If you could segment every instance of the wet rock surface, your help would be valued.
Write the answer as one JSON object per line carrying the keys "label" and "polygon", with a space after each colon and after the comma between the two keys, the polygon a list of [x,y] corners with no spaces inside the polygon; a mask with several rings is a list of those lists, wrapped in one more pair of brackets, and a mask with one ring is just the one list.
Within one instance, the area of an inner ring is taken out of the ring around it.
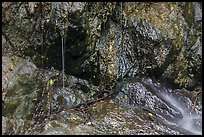
{"label": "wet rock surface", "polygon": [[140,2],[98,2],[94,3],[84,2],[4,2],[2,6],[2,108],[2,134],[41,134],[46,135],[55,134],[76,135],[109,134],[126,134],[130,135],[151,134],[166,134],[175,135],[202,134],[202,129],[202,51],[202,10],[201,3],[197,2],[167,3],[163,2],[159,3],[155,2],[144,3]]}
{"label": "wet rock surface", "polygon": [[[42,78],[41,84],[46,88],[45,89],[38,86],[41,82],[30,84],[28,84],[30,77],[24,77],[21,73],[17,73],[16,77],[23,78],[25,83],[23,85],[17,84],[15,89],[10,89],[9,92],[19,92],[19,96],[14,96],[8,92],[4,99],[5,103],[3,112],[2,127],[2,134],[44,134],[42,135],[59,134],[65,135],[74,134],[78,135],[109,134],[126,134],[130,135],[161,134],[177,135],[184,134],[201,134],[202,128],[202,106],[197,105],[197,106],[191,115],[190,114],[192,100],[188,91],[184,91],[168,89],[162,86],[162,84],[150,78],[128,78],[124,79],[118,83],[114,90],[118,93],[112,98],[95,102],[88,106],[82,106],[77,109],[72,109],[75,107],[88,101],[96,99],[96,92],[100,90],[95,86],[91,84],[86,80],[74,77],[75,76],[66,75],[65,88],[62,87],[61,72],[53,69],[51,70],[46,70],[42,69],[34,72],[28,70],[31,70],[29,65],[25,65],[25,69],[24,72],[29,72],[31,73],[26,73],[28,76],[33,75],[32,80]],[[16,100],[11,102],[16,106],[10,109],[11,104],[7,103],[11,96]],[[188,124],[189,124],[190,128],[184,126],[186,119],[191,119]],[[51,87],[46,86],[50,79],[54,81]],[[14,68],[19,66],[17,64]],[[45,91],[48,88],[49,91]],[[30,91],[27,89],[33,89]]]}
{"label": "wet rock surface", "polygon": [[[173,3],[152,3],[130,2],[119,3],[115,2],[99,3],[73,2],[44,2],[40,3],[34,2],[23,3],[19,2],[14,4],[10,3],[3,3],[3,44],[5,53],[11,53],[25,58],[29,58],[38,66],[42,68],[49,67],[53,67],[59,70],[61,69],[61,45],[63,40],[65,43],[65,65],[68,66],[64,71],[68,74],[73,75],[87,80],[91,79],[95,84],[100,83],[110,90],[116,79],[128,76],[134,77],[140,75],[156,76],[158,78],[167,78],[179,86],[193,90],[196,86],[201,84],[200,74],[201,70],[202,50],[201,34],[202,26],[202,9],[199,3],[195,2]],[[110,85],[105,85],[104,81],[109,81]]]}
{"label": "wet rock surface", "polygon": [[[117,97],[117,102],[122,105],[122,106],[131,108],[136,109],[140,108],[150,112],[155,115],[160,119],[161,118],[164,123],[178,128],[179,129],[180,129],[184,128],[183,133],[184,134],[192,132],[191,134],[201,133],[202,129],[202,121],[198,122],[196,119],[202,119],[202,115],[199,114],[203,113],[198,109],[195,110],[196,113],[192,114],[190,112],[192,108],[191,103],[192,105],[192,100],[187,97],[190,96],[190,95],[188,91],[177,90],[167,89],[163,87],[162,87],[161,83],[159,83],[153,80],[148,78],[149,79],[142,78],[144,79],[132,78],[127,78],[127,79],[118,84],[118,87],[121,91]],[[186,122],[185,124],[180,121],[185,121],[185,119],[190,121],[190,119],[195,119],[194,121],[189,123]],[[186,125],[192,126],[190,129],[193,131],[185,131],[186,129]],[[181,130],[177,130],[182,133]]]}

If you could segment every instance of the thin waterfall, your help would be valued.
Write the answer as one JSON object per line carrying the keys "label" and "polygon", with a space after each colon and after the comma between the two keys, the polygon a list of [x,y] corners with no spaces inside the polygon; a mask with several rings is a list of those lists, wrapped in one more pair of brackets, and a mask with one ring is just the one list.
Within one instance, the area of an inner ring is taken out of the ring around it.
{"label": "thin waterfall", "polygon": [[[63,90],[64,88],[65,75],[64,71],[65,69],[64,68],[65,60],[64,53],[65,55],[64,48],[64,47],[66,43],[66,32],[65,34],[66,30],[66,25],[65,27],[66,23],[66,16],[63,16],[67,14],[63,13],[63,11],[62,11],[60,16],[62,16],[62,20],[61,24],[62,22],[61,26],[62,24],[61,28],[62,26],[61,31],[61,43],[62,41],[61,50],[62,48],[61,52],[62,64],[62,80]],[[60,3],[63,4],[63,3],[64,2]]]}
{"label": "thin waterfall", "polygon": [[[61,42],[61,52],[62,68],[62,81],[63,89],[64,89],[65,73],[64,74],[65,68],[64,70],[65,59],[64,55],[65,53],[65,49],[64,51],[65,47],[64,47],[66,44],[66,26],[65,26],[67,22],[66,23],[67,19],[66,21],[66,16],[64,16],[64,14],[66,15],[64,12],[63,14],[63,9],[61,9],[64,3],[62,2],[54,2],[53,5],[54,8],[55,6],[55,13],[53,13],[54,18],[58,17],[62,17],[59,19],[55,19],[55,24],[58,25],[58,24],[62,26],[60,26],[61,31],[60,29],[61,40],[62,44]],[[61,3],[61,7],[60,5]]]}
{"label": "thin waterfall", "polygon": [[[62,35],[62,78],[63,90],[64,88],[64,37]],[[64,30],[65,29],[61,30],[64,31]],[[64,25],[63,26],[64,28]]]}

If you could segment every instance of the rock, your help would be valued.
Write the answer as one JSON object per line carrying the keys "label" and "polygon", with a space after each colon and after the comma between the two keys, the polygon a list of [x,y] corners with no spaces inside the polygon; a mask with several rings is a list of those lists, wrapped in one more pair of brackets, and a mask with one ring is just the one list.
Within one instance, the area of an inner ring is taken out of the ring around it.
{"label": "rock", "polygon": [[[17,46],[13,47],[14,54],[24,57],[29,56],[34,63],[39,67],[53,67],[61,71],[62,34],[64,39],[65,73],[85,79],[90,80],[96,85],[98,85],[111,92],[117,79],[129,76],[135,76],[144,75],[152,77],[162,78],[166,78],[182,87],[193,90],[197,86],[196,83],[200,83],[200,79],[196,73],[196,68],[201,68],[201,64],[194,62],[199,62],[203,58],[191,49],[192,45],[196,45],[194,49],[201,49],[198,41],[200,41],[202,23],[200,22],[202,17],[200,4],[196,2],[178,3],[131,3],[127,2],[123,3],[111,3],[61,2],[51,3],[47,2],[41,3],[19,3],[12,5],[9,3],[3,3],[3,34],[7,35],[11,42]],[[11,10],[17,10],[19,7],[21,12],[11,12]],[[191,75],[187,75],[190,70]],[[5,8],[10,5],[9,9]],[[62,26],[63,23],[67,25]],[[21,20],[23,17],[25,20]]]}
{"label": "rock", "polygon": [[143,135],[170,134],[182,134],[177,131],[169,128],[165,125],[161,123],[156,121],[155,119],[150,117],[148,112],[144,110],[137,108],[138,107],[133,108],[125,106],[118,105],[115,101],[117,101],[114,99],[112,100],[102,102],[98,102],[91,107],[91,112],[93,113],[93,117],[90,121],[95,128],[104,134],[115,135],[125,135],[123,134],[130,135]]}
{"label": "rock", "polygon": [[[104,132],[108,134],[175,134],[200,133],[201,123],[199,117],[197,124],[194,116],[191,117],[183,108],[189,110],[193,100],[185,96],[182,90],[171,90],[162,86],[159,82],[155,82],[152,78],[170,81],[177,88],[183,88],[192,91],[201,86],[202,61],[202,43],[201,39],[202,33],[202,10],[201,3],[195,2],[171,3],[161,3],[153,2],[149,3],[137,2],[115,2],[99,3],[77,2],[58,2],[20,3],[2,3],[2,47],[4,52],[2,60],[2,100],[3,116],[18,120],[7,130],[9,134],[29,133],[22,129],[32,117],[41,128],[47,121],[52,120],[62,112],[76,106],[95,99],[105,95],[104,92],[114,92],[118,93],[115,100],[121,107],[107,108],[108,115],[99,116],[95,122],[99,125],[98,128],[78,125],[73,132],[66,132],[63,127],[51,127],[43,132],[43,134],[92,134]],[[175,127],[184,127],[183,124],[177,124],[180,119],[184,120],[189,117],[194,123],[189,126],[195,126],[198,131],[185,131],[186,127],[178,131]],[[65,61],[64,67],[66,80],[63,86],[62,83],[63,77],[61,72],[62,68],[62,54]],[[99,115],[108,104],[113,107],[111,103],[102,104],[103,100],[94,110],[100,109]],[[195,106],[195,114],[201,115],[202,106]],[[138,112],[129,114],[128,109],[134,110],[138,108]],[[161,118],[151,118],[155,114],[160,115]],[[51,79],[54,84],[49,84]],[[131,122],[136,119],[136,124]],[[3,133],[8,133],[5,128]],[[83,110],[87,107],[82,105]],[[156,120],[156,124],[152,121]]]}
{"label": "rock", "polygon": [[201,21],[202,19],[202,8],[200,7],[201,5],[197,2],[193,2],[194,9],[195,11],[194,10],[195,14],[195,21]]}
{"label": "rock", "polygon": [[8,117],[2,117],[2,135],[11,135],[15,134],[22,135],[25,133],[26,124],[24,120],[20,119],[16,120],[18,119],[6,118]]}
{"label": "rock", "polygon": [[[191,96],[189,91],[173,90],[164,88],[162,83],[157,82],[154,80],[147,78],[140,79],[136,78],[126,78],[117,85],[119,92],[119,93],[116,97],[116,102],[120,104],[124,107],[127,107],[134,110],[141,109],[140,111],[144,111],[145,110],[153,115],[158,116],[156,120],[156,121],[159,120],[159,124],[163,124],[166,126],[183,134],[200,134],[201,132],[201,119],[199,122],[195,120],[200,119],[201,117],[200,112],[197,108],[192,116],[190,112],[192,108],[192,102],[193,102],[189,97]],[[189,118],[189,119],[195,119],[193,120],[185,124],[181,121],[184,121]],[[179,128],[179,130],[176,129]]]}
{"label": "rock", "polygon": [[60,123],[59,121],[54,120],[49,122],[45,125],[44,130],[41,134],[40,132],[40,135],[66,135],[68,134],[68,130],[69,126],[65,124]]}
{"label": "rock", "polygon": [[26,120],[24,119],[31,120],[33,115],[32,113],[34,112],[33,108],[34,110],[34,105],[33,100],[37,98],[37,94],[38,93],[34,92],[28,95],[23,96],[23,97],[20,104],[18,106],[15,110],[14,114],[13,112],[13,117],[15,117],[17,119],[22,119]]}
{"label": "rock", "polygon": [[91,126],[85,125],[80,125],[76,126],[73,130],[73,131],[70,132],[69,135],[104,135],[104,132],[100,131],[95,128]]}
{"label": "rock", "polygon": [[2,116],[2,135],[5,135],[6,131],[6,127],[7,127],[6,123],[6,119],[8,118]]}
{"label": "rock", "polygon": [[[17,84],[17,82],[16,78],[15,78],[13,73],[12,72],[12,71],[14,67],[14,65],[12,61],[9,57],[4,57],[3,55],[2,60],[2,90],[5,91],[3,90],[8,90],[12,88],[13,87]],[[4,99],[4,96],[3,97]]]}
{"label": "rock", "polygon": [[[3,87],[2,85],[3,90],[8,90],[12,88],[19,82],[27,82],[27,78],[28,79],[31,79],[34,75],[35,72],[37,68],[34,64],[16,56],[9,57],[5,56],[6,57],[2,57],[2,74],[3,80],[2,78]],[[26,81],[24,81],[25,79]]]}
{"label": "rock", "polygon": [[62,128],[58,127],[60,128],[51,128],[39,134],[42,135],[67,135],[67,129],[66,128]]}
{"label": "rock", "polygon": [[[28,121],[25,120],[31,120],[32,118],[34,106],[34,101],[37,97],[37,91],[39,90],[39,86],[40,80],[37,79],[37,68],[34,64],[19,57],[15,56],[7,57],[9,56],[3,56],[2,69],[2,75],[3,83],[2,81],[3,87],[3,99],[2,97],[3,103],[3,108],[2,115],[9,119],[10,122],[12,127],[6,126],[7,134],[24,134],[25,130],[20,129],[25,127],[27,123]],[[12,86],[7,82],[13,82]],[[13,77],[8,77],[11,76]],[[14,119],[16,120],[11,120]]]}

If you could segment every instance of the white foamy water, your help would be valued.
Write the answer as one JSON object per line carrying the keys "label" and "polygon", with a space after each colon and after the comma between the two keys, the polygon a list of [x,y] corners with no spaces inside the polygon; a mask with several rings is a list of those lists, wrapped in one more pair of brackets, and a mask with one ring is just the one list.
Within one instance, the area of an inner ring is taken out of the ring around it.
{"label": "white foamy water", "polygon": [[183,128],[189,131],[190,131],[195,134],[201,135],[202,133],[202,128],[200,131],[197,127],[196,129],[195,123],[196,125],[196,119],[200,121],[202,121],[202,118],[198,116],[194,115],[184,115],[184,117],[179,121],[178,122],[179,125]]}
{"label": "white foamy water", "polygon": [[[175,123],[178,124],[182,128],[187,130],[195,134],[201,135],[202,133],[202,117],[198,116],[200,115],[190,114],[190,113],[186,111],[185,107],[181,104],[185,103],[180,101],[181,100],[175,99],[175,97],[171,95],[170,95],[167,93],[162,93],[163,98],[168,102],[171,104],[180,111],[183,117],[182,119]],[[200,123],[201,125],[196,126],[196,124],[199,124]],[[201,129],[198,128],[201,127]]]}

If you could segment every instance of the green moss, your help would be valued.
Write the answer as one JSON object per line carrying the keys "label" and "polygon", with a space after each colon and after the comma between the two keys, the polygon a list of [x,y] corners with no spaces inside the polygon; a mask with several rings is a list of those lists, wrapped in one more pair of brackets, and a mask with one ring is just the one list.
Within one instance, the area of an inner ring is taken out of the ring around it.
{"label": "green moss", "polygon": [[[5,101],[5,108],[2,113],[3,117],[5,114],[6,116],[10,114],[11,116],[15,110],[19,105],[20,104],[20,100],[18,99],[12,99],[14,101],[10,102]],[[11,99],[6,99],[6,100],[10,100]]]}
{"label": "green moss", "polygon": [[193,25],[194,18],[193,3],[191,2],[186,2],[184,7],[183,14],[183,15],[185,19],[188,24],[188,25],[191,29],[192,23]]}
{"label": "green moss", "polygon": [[87,3],[87,8],[91,8],[86,11],[91,10],[91,11],[88,15],[88,25],[87,23],[88,28],[89,42],[91,44],[93,44],[96,39],[100,37],[101,33],[101,26],[102,24],[106,24],[108,20],[113,14],[116,6],[116,2],[98,2],[94,3]]}
{"label": "green moss", "polygon": [[127,22],[131,22],[131,20],[136,19],[146,21],[159,32],[161,32],[162,35],[173,39],[173,40],[172,44],[178,48],[179,49],[180,49],[182,44],[183,44],[184,32],[184,28],[186,25],[181,18],[178,18],[180,13],[181,8],[180,8],[178,3],[153,3],[143,3],[141,2],[137,3],[129,2],[131,3],[126,3],[124,9],[124,18]]}
{"label": "green moss", "polygon": [[173,65],[172,63],[171,72],[172,78],[175,80],[173,81],[181,86],[179,87],[187,87],[191,86],[193,81],[194,75],[189,73],[190,70],[192,69],[193,65],[188,59],[187,61],[187,58],[183,52],[180,52],[175,63]]}

